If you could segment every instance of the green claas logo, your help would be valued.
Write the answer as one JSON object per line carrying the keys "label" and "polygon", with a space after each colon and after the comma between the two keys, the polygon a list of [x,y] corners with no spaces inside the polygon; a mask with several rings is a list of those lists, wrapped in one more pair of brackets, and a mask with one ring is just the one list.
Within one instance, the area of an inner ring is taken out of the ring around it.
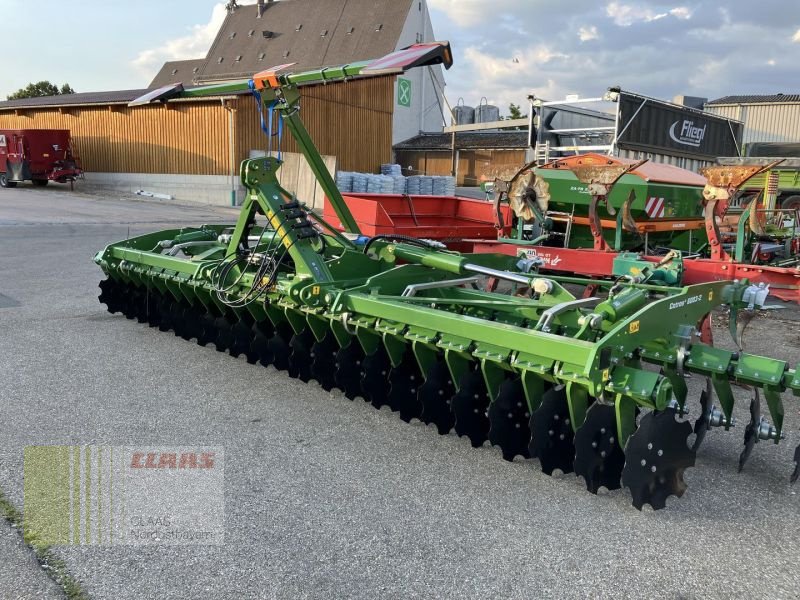
{"label": "green claas logo", "polygon": [[399,106],[409,107],[411,106],[412,90],[412,85],[410,80],[402,78],[398,78],[398,91],[397,102]]}

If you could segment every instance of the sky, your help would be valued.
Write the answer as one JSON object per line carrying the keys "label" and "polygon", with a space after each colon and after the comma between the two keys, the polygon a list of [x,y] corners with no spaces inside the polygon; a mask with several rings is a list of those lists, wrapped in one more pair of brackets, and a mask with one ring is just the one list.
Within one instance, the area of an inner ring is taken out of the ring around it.
{"label": "sky", "polygon": [[[455,65],[446,75],[448,101],[454,105],[461,96],[468,105],[476,105],[483,96],[506,112],[509,102],[525,105],[529,93],[548,100],[563,99],[568,93],[594,98],[615,84],[638,93],[666,99],[680,94],[714,98],[731,94],[762,93],[800,93],[800,2],[793,0],[731,0],[724,2],[701,0],[569,0],[428,0],[436,38],[451,40]],[[67,82],[78,92],[145,88],[165,60],[203,57],[225,15],[224,2],[209,0],[82,0],[60,1],[0,0],[5,47],[0,87],[0,99],[32,81],[47,79],[60,85]]]}

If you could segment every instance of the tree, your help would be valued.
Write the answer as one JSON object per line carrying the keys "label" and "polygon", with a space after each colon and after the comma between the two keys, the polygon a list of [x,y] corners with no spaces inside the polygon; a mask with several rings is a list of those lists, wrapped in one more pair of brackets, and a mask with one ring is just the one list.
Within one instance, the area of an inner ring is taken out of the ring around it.
{"label": "tree", "polygon": [[521,111],[521,107],[513,103],[509,103],[509,119],[515,120],[516,119],[520,119],[527,118],[527,115],[523,115]]}
{"label": "tree", "polygon": [[[513,103],[509,103],[509,113],[508,120],[525,119],[528,117],[526,114],[522,114],[521,107]],[[516,127],[517,130],[522,130],[527,129],[526,127]]]}
{"label": "tree", "polygon": [[70,94],[75,94],[74,90],[67,82],[60,88],[56,85],[46,80],[35,83],[31,83],[12,94],[7,96],[7,100],[15,100],[19,99]]}

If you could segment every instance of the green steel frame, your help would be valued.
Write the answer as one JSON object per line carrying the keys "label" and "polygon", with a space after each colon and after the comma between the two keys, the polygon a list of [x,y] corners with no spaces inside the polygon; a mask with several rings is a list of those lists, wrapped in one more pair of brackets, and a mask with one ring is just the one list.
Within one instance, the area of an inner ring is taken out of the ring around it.
{"label": "green steel frame", "polygon": [[[274,157],[243,161],[240,175],[247,192],[237,224],[156,232],[111,244],[94,257],[108,278],[102,298],[112,308],[155,323],[182,323],[208,313],[233,327],[309,336],[336,349],[354,348],[367,357],[384,352],[392,369],[409,368],[408,359],[426,380],[443,361],[457,393],[472,373],[480,371],[491,409],[509,380],[520,381],[527,414],[539,410],[547,389],[564,387],[572,431],[581,429],[593,404],[613,407],[618,444],[624,449],[636,430],[639,409],[683,412],[688,400],[686,373],[709,378],[720,401],[727,429],[732,421],[734,400],[731,384],[745,384],[764,391],[777,442],[784,427],[783,391],[800,395],[800,371],[783,361],[719,349],[697,340],[698,326],[715,307],[728,304],[734,314],[748,305],[748,282],[717,282],[680,288],[541,276],[523,271],[516,257],[460,254],[419,241],[375,238],[365,245],[363,240],[320,232],[303,204],[279,185],[276,175],[281,163]],[[358,229],[300,120],[298,83],[346,78],[363,73],[369,62],[337,69],[281,76],[278,87],[263,90],[262,101],[276,105],[348,232],[358,234]],[[484,275],[502,280],[513,293],[486,292],[463,284]],[[578,299],[563,286],[573,283],[598,286],[608,292],[607,298]],[[232,92],[251,87],[238,84],[183,92],[183,96]],[[261,290],[257,301],[239,302],[255,289]],[[229,264],[230,277],[219,280],[220,269]]]}

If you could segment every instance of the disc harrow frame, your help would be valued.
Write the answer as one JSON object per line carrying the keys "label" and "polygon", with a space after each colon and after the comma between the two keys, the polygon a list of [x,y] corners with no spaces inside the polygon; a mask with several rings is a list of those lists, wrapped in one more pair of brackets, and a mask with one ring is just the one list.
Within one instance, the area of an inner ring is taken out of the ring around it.
{"label": "disc harrow frame", "polygon": [[[687,446],[685,433],[694,429],[683,418],[689,397],[684,377],[689,373],[710,379],[726,423],[731,423],[734,400],[731,384],[745,384],[763,391],[771,421],[768,433],[777,444],[784,428],[782,392],[800,393],[800,374],[783,361],[719,349],[698,340],[699,326],[713,309],[725,303],[734,314],[748,306],[747,282],[718,282],[682,287],[572,279],[603,291],[598,297],[576,298],[558,278],[520,271],[517,258],[501,255],[459,254],[425,240],[376,236],[365,243],[326,171],[317,177],[352,236],[338,234],[277,182],[279,159],[268,157],[243,161],[240,175],[247,192],[237,223],[156,232],[110,244],[94,258],[105,274],[100,296],[108,310],[264,365],[271,365],[304,382],[315,378],[325,389],[340,388],[350,399],[360,395],[377,407],[387,405],[404,420],[419,419],[435,425],[440,434],[454,431],[479,447],[487,441],[501,448],[504,458],[537,457],[545,473],[579,471],[590,490],[630,486],[636,507],[662,508],[667,497],[684,493],[683,470],[694,464],[695,449]],[[263,102],[271,101],[313,165],[319,157],[299,119],[296,81],[308,80],[307,74],[262,77]],[[504,292],[481,291],[472,282],[487,277],[503,283]],[[642,460],[657,469],[642,472]]]}

